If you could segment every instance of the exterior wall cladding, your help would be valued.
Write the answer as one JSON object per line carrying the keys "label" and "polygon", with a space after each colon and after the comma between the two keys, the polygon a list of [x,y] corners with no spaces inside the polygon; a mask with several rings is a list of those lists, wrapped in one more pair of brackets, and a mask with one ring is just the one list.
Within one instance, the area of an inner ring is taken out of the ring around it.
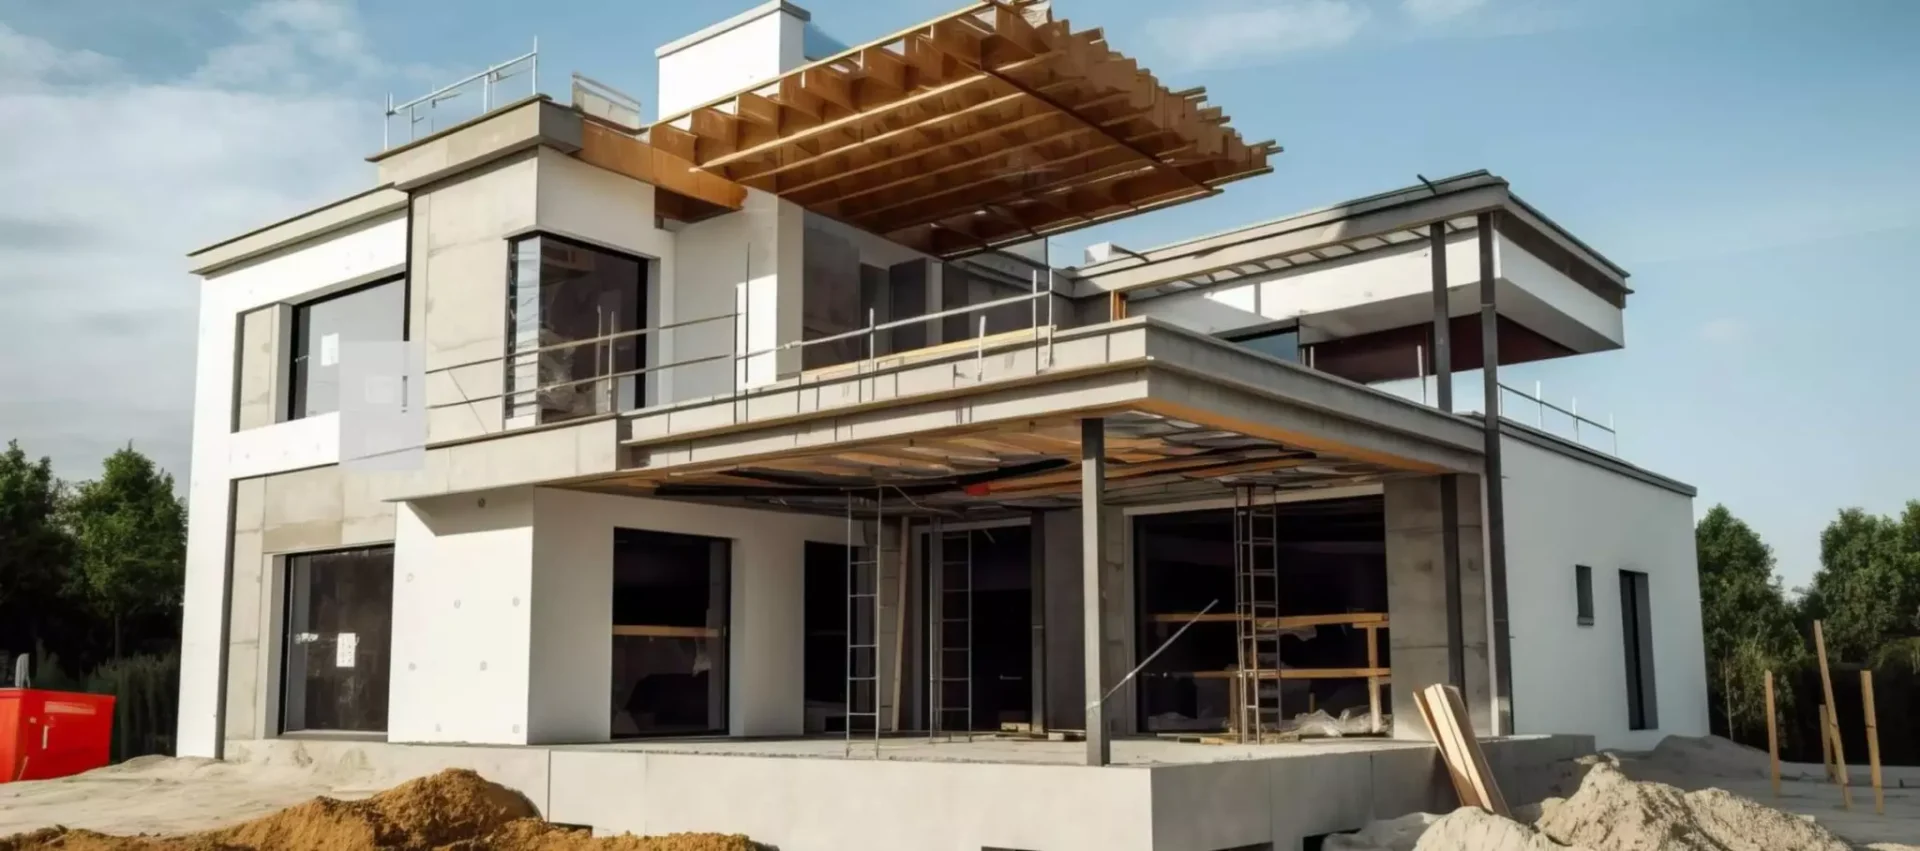
{"label": "exterior wall cladding", "polygon": [[[802,581],[806,542],[845,542],[845,521],[806,514],[689,504],[538,487],[538,478],[471,493],[449,484],[443,496],[397,499],[389,477],[342,469],[338,415],[286,418],[293,306],[404,274],[409,338],[425,355],[428,403],[503,392],[500,366],[447,368],[505,354],[509,239],[536,232],[615,250],[645,261],[649,327],[738,312],[732,328],[671,330],[647,342],[648,361],[674,362],[766,347],[800,338],[805,214],[789,202],[751,190],[744,210],[666,230],[654,216],[654,188],[537,145],[416,189],[378,189],[201,253],[200,315],[178,745],[180,755],[219,756],[227,742],[265,748],[278,734],[290,556],[355,547],[393,545],[393,615],[386,739],[395,743],[534,745],[608,741],[614,530],[638,528],[731,540],[726,729],[731,736],[794,736],[804,731]],[[1590,735],[1603,747],[1650,747],[1663,735],[1706,732],[1705,689],[1690,489],[1531,429],[1511,427],[1503,441],[1513,732]],[[1326,311],[1363,307],[1371,300],[1425,301],[1425,256],[1406,249],[1280,288],[1277,281],[1143,302],[1140,313],[1206,334],[1229,335],[1299,313],[1285,299],[1304,292]],[[777,2],[730,21],[726,30],[663,47],[661,103],[695,104],[736,85],[706,72],[724,53],[770,57],[767,74],[795,67],[804,13]],[[1622,345],[1621,314],[1519,247],[1501,242],[1502,281],[1544,325],[1573,322],[1600,345]],[[443,478],[513,468],[532,445],[498,434],[505,424],[499,401],[435,409],[427,425]],[[1653,726],[1630,730],[1625,598],[1612,592],[1621,573],[1644,574],[1651,589]],[[645,406],[701,398],[733,388],[734,367],[723,363],[666,372],[647,384]],[[612,429],[593,424],[542,432],[540,453],[557,445],[578,472],[614,468]],[[749,386],[793,374],[798,362],[762,358],[739,371]],[[1576,564],[1593,576],[1593,622],[1576,619]],[[1453,252],[1453,276],[1473,280],[1468,244]],[[1089,783],[1125,783],[1135,797],[1147,795],[1146,780],[1090,777]],[[1123,834],[1155,830],[1115,810]],[[827,769],[793,778],[841,784]],[[1491,582],[1472,540],[1473,575]],[[1471,659],[1492,665],[1483,637]],[[1490,593],[1466,594],[1473,606],[1490,606]],[[464,454],[450,461],[440,447],[453,441]],[[1130,646],[1130,624],[1112,638]]]}

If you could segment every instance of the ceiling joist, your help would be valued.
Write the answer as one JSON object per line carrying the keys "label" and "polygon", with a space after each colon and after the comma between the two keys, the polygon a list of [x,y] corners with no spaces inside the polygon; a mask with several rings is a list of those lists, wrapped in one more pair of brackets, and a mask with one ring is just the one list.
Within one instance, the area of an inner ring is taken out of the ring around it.
{"label": "ceiling joist", "polygon": [[1111,49],[1100,29],[1076,31],[1043,5],[1013,0],[987,0],[666,119],[648,129],[652,145],[710,175],[778,195],[806,208],[939,256],[957,256],[1216,193],[1223,183],[1265,173],[1274,145],[1245,143],[1220,107],[1206,105],[1204,89],[1171,90],[1133,60]]}

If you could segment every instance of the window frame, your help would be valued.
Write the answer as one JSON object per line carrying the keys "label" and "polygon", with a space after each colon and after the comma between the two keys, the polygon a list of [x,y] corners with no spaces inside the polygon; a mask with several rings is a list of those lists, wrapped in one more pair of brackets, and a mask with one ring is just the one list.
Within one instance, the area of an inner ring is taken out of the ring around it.
{"label": "window frame", "polygon": [[[577,249],[597,252],[633,262],[637,268],[636,297],[638,326],[635,331],[654,328],[650,323],[655,310],[659,271],[657,258],[619,247],[536,228],[513,233],[505,237],[506,250],[504,299],[501,305],[504,347],[501,362],[501,414],[503,423],[514,420],[514,399],[518,392],[512,387],[516,358],[521,357],[514,349],[516,336],[514,307],[521,246],[530,239],[551,240]],[[648,368],[655,366],[655,334],[635,334],[636,369],[644,370],[630,377],[634,380],[634,410],[645,408],[650,385]],[[580,422],[591,418],[583,417],[548,422],[540,419],[536,408],[534,427],[566,422]],[[616,397],[614,408],[620,408]]]}
{"label": "window frame", "polygon": [[302,301],[289,304],[286,323],[288,347],[278,369],[283,369],[287,383],[283,408],[280,412],[280,422],[289,422],[327,413],[305,414],[300,412],[304,398],[298,386],[302,373],[297,367],[300,360],[306,356],[302,317],[304,313],[314,307],[367,292],[389,284],[399,283],[401,290],[400,342],[406,342],[410,340],[411,288],[410,274],[404,270]]}
{"label": "window frame", "polygon": [[[1220,334],[1217,338],[1256,353],[1291,363],[1305,365],[1304,352],[1307,345],[1299,340],[1302,329],[1298,319],[1286,319]],[[1290,361],[1257,349],[1249,348],[1245,344],[1251,341],[1290,332],[1295,336],[1295,358]]]}
{"label": "window frame", "polygon": [[277,623],[273,631],[273,639],[278,645],[271,668],[274,676],[270,715],[265,721],[275,737],[293,739],[316,737],[385,740],[392,726],[390,679],[392,675],[393,653],[394,597],[397,593],[393,577],[389,576],[389,596],[386,612],[388,645],[386,649],[389,681],[385,724],[378,730],[319,728],[288,729],[288,689],[291,657],[297,645],[293,640],[295,620],[294,605],[296,598],[294,582],[296,560],[354,553],[386,553],[390,575],[397,567],[397,542],[378,542],[359,545],[284,553],[274,557],[277,591]]}
{"label": "window frame", "polygon": [[1593,587],[1593,568],[1589,565],[1575,564],[1576,602],[1576,624],[1581,627],[1593,627],[1595,622]]}

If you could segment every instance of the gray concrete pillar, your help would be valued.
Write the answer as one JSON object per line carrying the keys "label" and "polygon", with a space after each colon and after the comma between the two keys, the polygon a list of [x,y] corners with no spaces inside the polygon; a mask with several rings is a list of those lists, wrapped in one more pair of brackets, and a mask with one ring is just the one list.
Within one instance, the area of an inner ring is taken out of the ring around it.
{"label": "gray concrete pillar", "polygon": [[1080,518],[1078,509],[1043,512],[1039,519],[1039,529],[1043,550],[1043,568],[1046,672],[1045,723],[1049,729],[1082,729],[1086,721],[1084,684],[1083,631]]}
{"label": "gray concrete pillar", "polygon": [[1111,761],[1108,734],[1110,716],[1105,706],[1107,645],[1106,638],[1106,552],[1108,544],[1105,526],[1109,515],[1104,509],[1105,468],[1104,447],[1104,421],[1100,417],[1081,420],[1081,506],[1083,598],[1084,672],[1087,707],[1086,734],[1086,765],[1105,766]]}
{"label": "gray concrete pillar", "polygon": [[[1414,691],[1449,679],[1445,536],[1441,521],[1441,476],[1389,481],[1384,485],[1392,706],[1395,738],[1426,739],[1430,736],[1413,701]],[[1461,615],[1460,629],[1466,666],[1464,696],[1477,734],[1489,735],[1493,732],[1488,647],[1486,583],[1478,476],[1453,476],[1457,493]]]}

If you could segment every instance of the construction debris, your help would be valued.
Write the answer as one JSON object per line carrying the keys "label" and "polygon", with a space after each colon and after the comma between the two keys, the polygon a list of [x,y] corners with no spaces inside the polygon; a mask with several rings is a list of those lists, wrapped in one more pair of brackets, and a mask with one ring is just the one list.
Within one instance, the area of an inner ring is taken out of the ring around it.
{"label": "construction debris", "polygon": [[412,780],[361,801],[343,801],[323,796],[235,826],[174,837],[141,836],[119,837],[58,827],[0,838],[0,851],[364,851],[694,851],[752,851],[759,847],[742,835],[678,834],[662,837],[623,836],[595,838],[586,832],[541,821],[533,805],[518,793],[463,769],[449,769],[428,777]]}

